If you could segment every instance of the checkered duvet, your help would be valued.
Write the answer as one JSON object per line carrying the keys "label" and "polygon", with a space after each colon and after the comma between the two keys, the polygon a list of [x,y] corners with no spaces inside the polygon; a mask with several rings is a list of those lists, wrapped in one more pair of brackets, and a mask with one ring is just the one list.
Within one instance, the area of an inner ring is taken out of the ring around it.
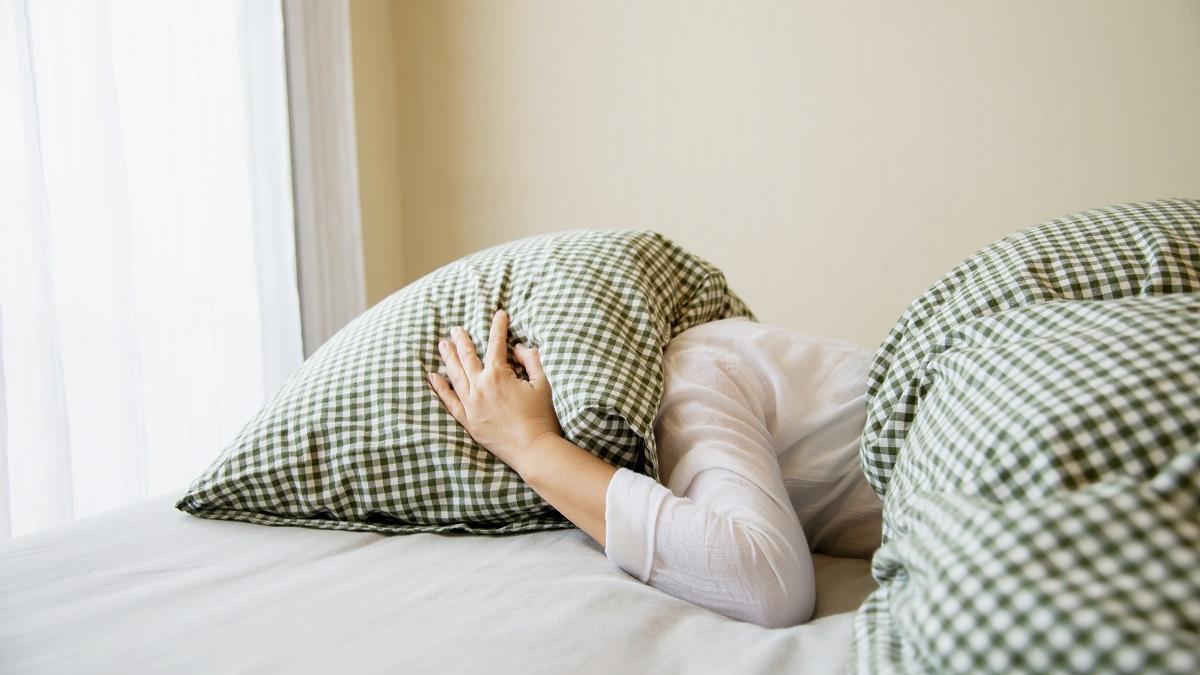
{"label": "checkered duvet", "polygon": [[855,629],[856,672],[1197,672],[1200,668],[1200,201],[1166,200],[1085,212],[1018,233],[979,252],[940,280],[910,306],[878,352],[870,377],[862,459],[868,479],[885,500],[885,543],[872,562],[879,588],[858,611]]}

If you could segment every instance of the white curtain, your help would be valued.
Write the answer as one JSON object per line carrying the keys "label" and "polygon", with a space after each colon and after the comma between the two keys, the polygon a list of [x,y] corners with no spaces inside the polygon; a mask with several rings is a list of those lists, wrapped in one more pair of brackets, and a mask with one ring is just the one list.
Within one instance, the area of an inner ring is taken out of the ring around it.
{"label": "white curtain", "polygon": [[303,359],[295,263],[282,20],[279,1],[205,0],[0,0],[0,537],[16,536],[182,487],[202,471]]}

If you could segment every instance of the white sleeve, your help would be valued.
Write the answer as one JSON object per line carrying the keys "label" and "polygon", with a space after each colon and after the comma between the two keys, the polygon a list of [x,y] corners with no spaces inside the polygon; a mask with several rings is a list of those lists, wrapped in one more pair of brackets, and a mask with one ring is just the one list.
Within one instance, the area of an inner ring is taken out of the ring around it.
{"label": "white sleeve", "polygon": [[811,558],[800,522],[791,507],[763,416],[761,389],[748,384],[733,364],[714,357],[710,359],[690,359],[686,368],[669,367],[663,406],[656,426],[669,425],[669,446],[659,448],[660,459],[667,459],[670,489],[645,476],[621,468],[612,479],[606,495],[606,555],[628,573],[669,594],[734,618],[770,627],[790,626],[810,618],[815,596]]}

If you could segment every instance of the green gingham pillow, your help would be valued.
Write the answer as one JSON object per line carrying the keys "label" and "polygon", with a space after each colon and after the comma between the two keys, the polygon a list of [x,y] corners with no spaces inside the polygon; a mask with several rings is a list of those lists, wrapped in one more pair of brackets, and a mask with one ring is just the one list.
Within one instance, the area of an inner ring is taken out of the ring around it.
{"label": "green gingham pillow", "polygon": [[653,425],[662,392],[662,349],[674,335],[700,323],[737,316],[754,317],[715,267],[650,231],[574,231],[525,239],[485,250],[439,269],[392,295],[347,325],[308,359],[176,505],[196,516],[269,524],[396,533],[443,531],[501,533],[561,528],[570,525],[513,472],[472,440],[443,407],[426,383],[426,373],[442,366],[435,347],[454,325],[464,325],[483,354],[493,312],[502,307],[510,314],[510,348],[519,343],[537,344],[565,436],[608,462],[658,477]]}

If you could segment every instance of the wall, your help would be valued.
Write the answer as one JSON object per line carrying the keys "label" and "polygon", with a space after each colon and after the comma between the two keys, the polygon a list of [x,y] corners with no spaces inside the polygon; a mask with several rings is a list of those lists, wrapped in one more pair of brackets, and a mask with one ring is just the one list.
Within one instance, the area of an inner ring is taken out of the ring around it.
{"label": "wall", "polygon": [[[962,257],[1015,229],[1075,210],[1135,199],[1200,194],[1200,1],[1072,1],[752,2],[653,0],[639,2],[411,0],[393,5],[395,106],[389,107],[394,135],[366,141],[399,144],[398,173],[368,190],[397,189],[401,219],[365,224],[369,266],[397,266],[405,282],[473,250],[529,234],[580,227],[657,229],[717,264],[763,320],[874,346],[912,297]],[[384,278],[377,274],[370,294],[378,298]],[[363,91],[358,105],[376,105]],[[387,60],[378,44],[370,57]]]}
{"label": "wall", "polygon": [[403,149],[400,139],[397,113],[402,97],[397,67],[397,30],[396,5],[390,0],[352,0],[350,7],[355,100],[355,119],[358,150],[359,180],[367,304],[370,306],[407,282],[403,269],[404,235],[402,224],[401,178]]}

